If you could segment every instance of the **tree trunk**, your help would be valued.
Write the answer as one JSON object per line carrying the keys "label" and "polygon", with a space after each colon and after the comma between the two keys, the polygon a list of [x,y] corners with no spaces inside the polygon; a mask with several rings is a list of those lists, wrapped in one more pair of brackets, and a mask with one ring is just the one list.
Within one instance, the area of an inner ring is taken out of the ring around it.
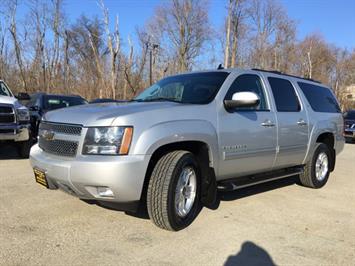
{"label": "tree trunk", "polygon": [[227,68],[229,67],[230,51],[229,53],[230,47],[230,34],[231,22],[232,4],[232,0],[229,1],[228,13],[227,22],[226,37],[226,41],[224,55],[224,67]]}

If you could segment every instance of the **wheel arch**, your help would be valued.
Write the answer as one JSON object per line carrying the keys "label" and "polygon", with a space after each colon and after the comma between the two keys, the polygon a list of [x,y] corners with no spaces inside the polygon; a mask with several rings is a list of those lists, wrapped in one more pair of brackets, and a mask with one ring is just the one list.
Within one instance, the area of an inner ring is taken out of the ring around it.
{"label": "wheel arch", "polygon": [[332,157],[331,160],[330,171],[333,171],[335,167],[336,156],[335,147],[335,137],[333,133],[331,132],[324,132],[320,134],[319,134],[316,140],[316,143],[322,143],[328,146],[329,149]]}
{"label": "wheel arch", "polygon": [[161,157],[166,154],[173,151],[179,150],[183,150],[188,151],[195,155],[200,167],[201,175],[201,200],[204,206],[211,208],[215,207],[217,196],[217,186],[216,182],[215,171],[212,164],[213,152],[210,147],[206,142],[198,140],[189,140],[185,141],[180,141],[168,143],[158,147],[154,150],[150,159],[145,176],[141,197],[141,201],[146,199],[147,190],[151,175],[155,166]]}

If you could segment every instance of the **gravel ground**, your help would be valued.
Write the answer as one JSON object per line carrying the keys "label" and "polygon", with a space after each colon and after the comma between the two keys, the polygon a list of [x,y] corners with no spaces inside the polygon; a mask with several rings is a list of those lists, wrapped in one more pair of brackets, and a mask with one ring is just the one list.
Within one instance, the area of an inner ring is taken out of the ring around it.
{"label": "gravel ground", "polygon": [[326,186],[319,190],[308,189],[295,184],[295,177],[230,193],[222,193],[220,207],[216,210],[203,209],[193,224],[185,230],[175,233],[160,230],[147,219],[134,217],[123,213],[88,204],[59,191],[49,191],[35,183],[29,161],[18,159],[10,148],[0,147],[0,265],[125,265],[129,264],[152,265],[336,265],[355,265],[355,144],[346,144],[345,150],[338,157],[336,169]]}

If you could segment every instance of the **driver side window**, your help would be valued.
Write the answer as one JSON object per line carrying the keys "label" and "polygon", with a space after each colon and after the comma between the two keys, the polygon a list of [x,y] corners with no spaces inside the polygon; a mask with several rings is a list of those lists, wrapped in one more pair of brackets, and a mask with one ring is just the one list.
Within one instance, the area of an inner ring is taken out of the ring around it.
{"label": "driver side window", "polygon": [[252,92],[259,96],[260,101],[259,105],[255,107],[238,107],[235,111],[245,110],[249,111],[253,110],[262,111],[266,111],[268,110],[265,96],[262,83],[259,76],[252,74],[245,74],[238,76],[232,84],[228,91],[226,95],[225,100],[231,100],[234,93],[241,92]]}
{"label": "driver side window", "polygon": [[0,95],[4,96],[8,96],[11,97],[12,95],[9,90],[6,86],[5,83],[1,82],[0,83]]}

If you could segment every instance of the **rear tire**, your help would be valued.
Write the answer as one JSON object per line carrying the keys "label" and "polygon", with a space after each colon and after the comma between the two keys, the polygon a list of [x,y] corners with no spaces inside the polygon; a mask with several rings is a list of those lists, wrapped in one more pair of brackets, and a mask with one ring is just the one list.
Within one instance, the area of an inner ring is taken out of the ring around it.
{"label": "rear tire", "polygon": [[178,150],[168,153],[160,158],[153,170],[149,183],[147,193],[147,207],[149,216],[153,223],[159,227],[166,230],[175,231],[181,230],[191,224],[198,214],[201,208],[200,199],[200,169],[194,155],[187,151]]}
{"label": "rear tire", "polygon": [[300,181],[302,185],[307,187],[314,188],[321,188],[327,183],[329,176],[332,163],[332,158],[331,153],[327,145],[323,143],[317,143],[317,145],[313,155],[310,161],[306,164],[304,168],[304,172],[300,176]]}

